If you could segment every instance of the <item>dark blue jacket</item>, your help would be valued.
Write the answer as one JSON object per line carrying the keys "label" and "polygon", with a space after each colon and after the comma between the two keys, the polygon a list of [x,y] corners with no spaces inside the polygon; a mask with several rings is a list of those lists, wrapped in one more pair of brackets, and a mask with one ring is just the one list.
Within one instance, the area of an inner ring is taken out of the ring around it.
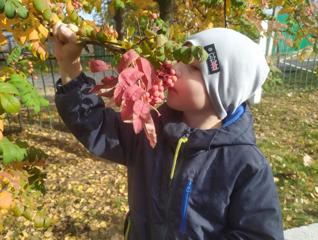
{"label": "dark blue jacket", "polygon": [[180,121],[181,113],[173,110],[164,105],[160,109],[162,116],[157,118],[154,114],[158,137],[157,146],[152,150],[143,132],[135,136],[132,125],[121,122],[118,112],[106,107],[101,98],[89,93],[89,89],[95,84],[93,79],[81,75],[62,87],[60,80],[57,84],[56,105],[59,113],[66,125],[75,136],[91,153],[104,158],[127,166],[128,172],[128,199],[130,211],[126,226],[126,239],[141,240],[168,240],[173,239],[214,240],[273,240],[283,240],[282,219],[276,190],[270,166],[256,145],[251,114],[247,108],[240,118],[228,126],[217,129],[206,130],[192,129]]}

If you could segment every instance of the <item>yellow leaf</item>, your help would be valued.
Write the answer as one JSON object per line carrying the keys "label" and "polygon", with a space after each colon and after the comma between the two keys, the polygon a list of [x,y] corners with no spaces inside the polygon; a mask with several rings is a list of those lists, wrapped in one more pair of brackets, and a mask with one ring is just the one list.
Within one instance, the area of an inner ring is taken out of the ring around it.
{"label": "yellow leaf", "polygon": [[138,8],[143,9],[149,8],[153,7],[156,3],[155,1],[151,1],[137,0],[132,1],[134,2],[137,7],[138,5]]}
{"label": "yellow leaf", "polygon": [[39,41],[40,40],[38,32],[34,29],[30,32],[30,33],[28,37],[28,40],[31,41]]}
{"label": "yellow leaf", "polygon": [[58,21],[59,23],[60,19],[56,13],[52,13],[52,15],[50,21],[51,25],[54,26]]}
{"label": "yellow leaf", "polygon": [[1,19],[1,24],[3,25],[7,25],[7,18],[5,17]]}
{"label": "yellow leaf", "polygon": [[213,26],[214,26],[212,22],[210,22],[207,24],[207,28],[213,28]]}
{"label": "yellow leaf", "polygon": [[29,32],[27,31],[16,30],[12,32],[13,36],[15,40],[22,44],[24,44],[27,39],[26,38],[28,34],[30,31]]}
{"label": "yellow leaf", "polygon": [[49,32],[47,28],[46,28],[41,24],[40,24],[37,29],[38,29],[39,35],[40,33],[41,38],[45,38],[45,40],[48,36]]}
{"label": "yellow leaf", "polygon": [[7,38],[1,34],[0,35],[0,46],[2,46],[7,44]]}
{"label": "yellow leaf", "polygon": [[20,36],[18,40],[22,45],[26,42],[27,38],[27,37],[25,34],[24,36]]}
{"label": "yellow leaf", "polygon": [[34,56],[38,57],[43,61],[47,59],[48,55],[48,54],[43,45],[38,41],[31,43],[31,49]]}
{"label": "yellow leaf", "polygon": [[1,74],[0,75],[3,75],[5,78],[10,75],[16,72],[13,68],[6,66],[5,66],[1,68],[0,71]]}
{"label": "yellow leaf", "polygon": [[0,192],[0,208],[7,209],[9,209],[11,206],[13,202],[13,199],[12,194],[6,191],[2,191],[4,192]]}

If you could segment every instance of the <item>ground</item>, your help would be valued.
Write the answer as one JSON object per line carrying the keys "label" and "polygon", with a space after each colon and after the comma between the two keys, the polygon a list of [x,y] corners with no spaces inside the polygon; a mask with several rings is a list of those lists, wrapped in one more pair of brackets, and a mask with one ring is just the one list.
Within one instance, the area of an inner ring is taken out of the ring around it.
{"label": "ground", "polygon": [[[127,189],[125,168],[105,160],[98,159],[87,152],[73,136],[67,132],[61,123],[56,122],[53,129],[41,128],[36,125],[25,125],[25,130],[21,133],[13,136],[26,140],[31,145],[42,149],[47,155],[45,171],[48,173],[46,183],[47,193],[37,201],[48,211],[49,215],[54,216],[59,219],[56,225],[47,229],[37,229],[29,222],[22,218],[16,220],[8,218],[6,228],[0,238],[17,239],[107,239],[115,240],[122,238],[124,216],[127,211]],[[281,203],[285,229],[318,221],[318,112],[317,108],[318,98],[318,90],[309,92],[270,94],[265,94],[262,103],[252,108],[255,118],[255,130],[257,134],[257,142],[271,164]]]}

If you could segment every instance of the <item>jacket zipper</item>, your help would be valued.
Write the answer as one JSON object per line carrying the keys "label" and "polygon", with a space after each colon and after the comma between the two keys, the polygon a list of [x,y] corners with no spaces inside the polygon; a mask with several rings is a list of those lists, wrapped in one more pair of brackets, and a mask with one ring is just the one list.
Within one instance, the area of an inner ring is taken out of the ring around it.
{"label": "jacket zipper", "polygon": [[[176,172],[177,166],[177,162],[182,145],[183,144],[187,142],[190,135],[192,131],[191,129],[189,130],[190,129],[186,130],[181,138],[179,138],[176,149],[174,154],[172,167],[170,173],[169,182],[168,197],[168,201],[166,211],[166,216],[168,217],[171,202],[173,186],[172,185],[174,179],[175,179],[177,171]],[[181,167],[178,167],[178,171],[180,168]],[[179,163],[178,166],[180,165]]]}
{"label": "jacket zipper", "polygon": [[192,179],[189,179],[184,189],[182,202],[181,217],[181,221],[179,229],[179,230],[183,235],[186,231],[186,227],[187,221],[186,222],[187,216],[187,209],[189,204],[189,200],[192,189]]}

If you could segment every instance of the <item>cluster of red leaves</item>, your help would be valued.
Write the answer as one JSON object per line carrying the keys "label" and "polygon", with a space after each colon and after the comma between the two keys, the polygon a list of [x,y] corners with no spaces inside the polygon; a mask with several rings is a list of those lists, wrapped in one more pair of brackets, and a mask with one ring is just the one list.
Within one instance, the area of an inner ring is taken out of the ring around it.
{"label": "cluster of red leaves", "polygon": [[[140,56],[138,54],[135,50],[131,49],[123,55],[117,68],[118,72],[118,77],[110,76],[106,77],[101,80],[101,83],[92,88],[91,91],[105,97],[112,98],[117,106],[121,109],[120,113],[122,121],[132,123],[134,131],[137,134],[144,130],[151,147],[155,147],[157,140],[156,132],[154,122],[150,112],[153,109],[164,101],[164,91],[169,87],[173,86],[170,84],[165,84],[168,75],[175,75],[175,72],[171,69],[171,65],[170,63],[170,71],[165,64],[163,68],[156,71],[152,65],[147,59]],[[108,70],[111,67],[106,63],[100,60],[94,60],[89,63],[92,72],[99,72]],[[176,80],[176,76],[172,79]]]}

